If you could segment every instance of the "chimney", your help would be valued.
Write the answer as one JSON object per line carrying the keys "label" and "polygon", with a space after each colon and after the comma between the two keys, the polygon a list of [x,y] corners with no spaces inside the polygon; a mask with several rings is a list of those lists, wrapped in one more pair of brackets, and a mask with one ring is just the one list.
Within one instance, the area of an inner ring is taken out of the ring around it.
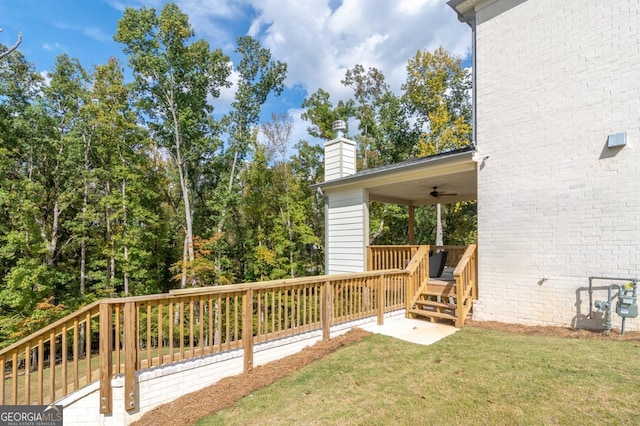
{"label": "chimney", "polygon": [[342,120],[333,121],[332,129],[337,133],[334,139],[325,143],[325,181],[332,180],[355,174],[356,172],[356,143],[344,137],[344,132],[346,129],[346,123]]}

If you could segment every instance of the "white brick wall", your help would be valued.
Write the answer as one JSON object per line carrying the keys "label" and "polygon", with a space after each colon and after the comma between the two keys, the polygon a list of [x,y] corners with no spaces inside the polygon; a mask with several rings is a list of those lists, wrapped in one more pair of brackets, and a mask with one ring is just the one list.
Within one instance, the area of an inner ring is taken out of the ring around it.
{"label": "white brick wall", "polygon": [[[113,415],[104,416],[99,413],[99,386],[97,382],[55,403],[63,405],[64,425],[110,425],[117,426],[126,425],[136,421],[157,406],[168,403],[181,396],[197,391],[213,384],[224,378],[243,373],[243,351],[239,349],[142,371],[137,374],[137,381],[139,392],[138,408],[130,412],[124,410],[124,379],[121,375],[112,380]],[[322,340],[322,329],[254,345],[254,365],[259,366],[296,353]],[[354,327],[362,327],[377,323],[377,316],[364,319],[352,321],[331,327],[331,338],[342,335]],[[386,318],[404,314],[404,310],[384,314]]]}
{"label": "white brick wall", "polygon": [[[478,175],[479,273],[479,299],[474,308],[474,318],[531,324],[568,325],[598,327],[602,322],[588,319],[588,276],[640,277],[640,172],[640,0],[595,1],[553,0],[499,0],[480,2],[477,7],[477,143],[481,154],[490,156]],[[607,135],[627,131],[627,146],[615,150],[606,148]],[[627,320],[627,329],[640,329],[640,319]],[[593,299],[606,299],[606,290],[597,290]],[[614,314],[614,326],[619,327],[621,318]],[[610,284],[599,280],[598,286]]]}

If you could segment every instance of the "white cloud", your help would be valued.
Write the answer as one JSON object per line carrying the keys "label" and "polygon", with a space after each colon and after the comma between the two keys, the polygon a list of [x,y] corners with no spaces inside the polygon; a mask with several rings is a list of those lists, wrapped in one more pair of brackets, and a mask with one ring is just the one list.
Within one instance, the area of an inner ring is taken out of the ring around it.
{"label": "white cloud", "polygon": [[67,48],[59,43],[55,42],[53,43],[47,43],[43,44],[42,48],[48,51],[65,51],[66,49]]}
{"label": "white cloud", "polygon": [[57,28],[67,30],[78,31],[88,37],[101,42],[111,42],[112,36],[103,32],[100,28],[96,27],[87,26],[83,26],[69,25],[64,23],[59,22],[54,24]]}
{"label": "white cloud", "polygon": [[[231,86],[221,88],[219,97],[209,99],[210,104],[214,106],[214,113],[217,115],[222,115],[226,114],[230,111],[231,107],[231,103],[233,102],[236,89],[239,78],[239,74],[233,69],[229,77],[228,76],[228,81],[231,82]],[[232,66],[231,62],[229,66]]]}
{"label": "white cloud", "polygon": [[[353,97],[351,89],[342,85],[346,70],[360,64],[366,68],[375,67],[383,73],[392,90],[398,93],[406,78],[406,64],[420,50],[433,50],[440,46],[464,58],[470,56],[471,36],[468,26],[459,22],[456,13],[442,0],[184,0],[176,0],[177,4],[189,17],[198,37],[206,38],[213,47],[222,47],[229,55],[235,49],[235,37],[243,32],[258,39],[264,47],[270,49],[273,58],[288,64],[287,89],[303,87],[308,95],[321,88],[331,94],[333,103]],[[294,143],[301,139],[310,139],[306,132],[307,124],[299,119],[299,110],[289,109],[295,120]],[[227,112],[233,96],[233,89],[226,89],[214,103],[217,113]],[[159,9],[167,0],[129,0],[137,7],[144,5]],[[120,0],[110,0],[113,7],[121,5]]]}
{"label": "white cloud", "polygon": [[441,45],[459,56],[468,56],[470,49],[470,33],[467,26],[458,22],[455,12],[441,0],[404,0],[400,2],[381,0],[344,0],[339,4],[333,4],[333,11],[328,0],[319,0],[302,2],[295,0],[250,0],[258,14],[253,21],[250,32],[269,48],[275,58],[287,62],[289,69],[287,84],[291,86],[302,83],[310,94],[321,87],[337,98],[351,97],[351,93],[340,82],[346,70],[360,64],[366,67],[375,67],[382,71],[391,87],[397,91],[405,79],[405,70],[408,60],[419,50],[432,50]]}

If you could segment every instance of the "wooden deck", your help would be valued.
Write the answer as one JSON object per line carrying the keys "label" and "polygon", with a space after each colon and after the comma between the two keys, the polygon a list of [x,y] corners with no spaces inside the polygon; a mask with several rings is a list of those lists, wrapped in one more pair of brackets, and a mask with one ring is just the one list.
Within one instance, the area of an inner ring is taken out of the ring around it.
{"label": "wooden deck", "polygon": [[415,294],[407,310],[407,314],[412,317],[424,317],[433,322],[441,320],[447,320],[452,322],[459,328],[463,327],[468,314],[472,308],[473,299],[477,298],[477,269],[475,245],[458,260],[454,267],[446,267],[441,276],[436,278],[426,278]]}

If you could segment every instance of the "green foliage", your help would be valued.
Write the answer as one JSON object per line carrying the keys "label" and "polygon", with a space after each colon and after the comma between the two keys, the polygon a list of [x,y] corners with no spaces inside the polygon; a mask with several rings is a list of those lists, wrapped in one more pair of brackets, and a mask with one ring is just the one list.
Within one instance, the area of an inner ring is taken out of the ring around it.
{"label": "green foliage", "polygon": [[334,132],[332,128],[333,121],[342,120],[346,122],[350,118],[354,116],[354,104],[353,100],[343,101],[339,101],[335,107],[330,100],[330,94],[322,89],[319,89],[303,101],[302,108],[307,109],[301,116],[302,119],[310,122],[311,126],[307,128],[308,133],[313,137],[323,139],[328,141],[334,138]]}
{"label": "green foliage", "polygon": [[[179,285],[212,285],[319,274],[324,272],[324,198],[308,186],[324,180],[323,147],[306,141],[291,141],[292,121],[285,115],[272,114],[272,123],[261,123],[262,110],[269,97],[281,94],[288,68],[250,36],[237,39],[236,91],[227,116],[215,115],[211,101],[230,85],[232,66],[224,52],[195,37],[187,15],[171,2],[158,11],[152,8],[125,9],[114,38],[122,44],[134,80],[126,83],[123,65],[114,59],[86,70],[76,58],[59,55],[47,83],[18,50],[0,61],[0,340],[4,345],[74,309],[99,298],[162,292]],[[392,93],[380,71],[358,65],[346,73],[343,83],[354,90],[354,98],[331,103],[330,94],[320,88],[302,103],[311,136],[333,140],[332,122],[338,119],[359,123],[350,136],[359,143],[359,168],[379,166],[469,142],[468,75],[444,50],[432,54],[418,54],[410,63],[405,96]],[[408,209],[395,205],[371,204],[372,244],[406,244]],[[464,243],[475,240],[475,204],[454,204],[443,209],[446,243]],[[416,242],[432,242],[435,219],[432,208],[416,208]],[[260,126],[267,141],[258,138]]]}
{"label": "green foliage", "polygon": [[420,139],[416,147],[416,153],[420,156],[431,155],[468,145],[471,141],[471,104],[468,92],[471,88],[471,79],[468,71],[462,67],[462,61],[441,47],[432,52],[417,52],[407,65],[408,78],[403,87],[405,91],[404,98],[409,110],[415,117],[418,130],[422,132]]}

